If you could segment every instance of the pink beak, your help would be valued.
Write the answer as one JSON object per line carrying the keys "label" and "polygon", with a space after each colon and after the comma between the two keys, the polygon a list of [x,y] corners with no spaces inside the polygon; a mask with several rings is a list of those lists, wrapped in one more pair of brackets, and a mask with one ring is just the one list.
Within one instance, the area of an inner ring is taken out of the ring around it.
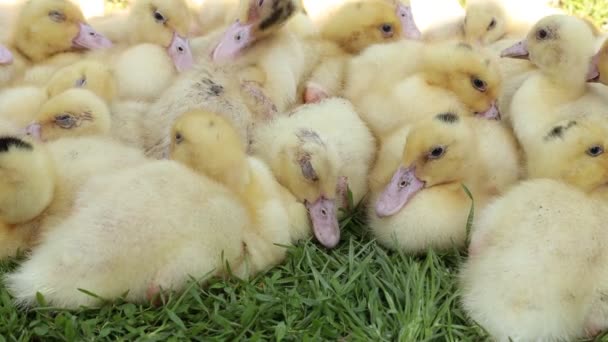
{"label": "pink beak", "polygon": [[214,49],[212,55],[212,60],[215,62],[223,62],[235,58],[247,47],[254,41],[253,30],[253,25],[249,24],[242,24],[238,21],[234,23],[227,29],[217,45]]}
{"label": "pink beak", "polygon": [[484,111],[486,112],[477,113],[476,116],[482,118],[492,120],[501,120],[501,115],[496,103],[496,101],[494,101],[488,110]]}
{"label": "pink beak", "polygon": [[167,48],[169,56],[170,56],[178,72],[182,72],[188,70],[193,67],[194,63],[193,55],[190,47],[189,40],[180,36],[176,33],[174,33],[173,39],[169,47]]}
{"label": "pink beak", "polygon": [[31,136],[36,139],[36,140],[41,141],[41,126],[39,123],[33,122],[26,127],[25,131],[27,135]]}
{"label": "pink beak", "polygon": [[523,40],[506,49],[501,52],[501,57],[519,58],[524,59],[528,59],[529,57],[529,52],[528,47],[527,40]]}
{"label": "pink beak", "polygon": [[587,78],[586,78],[588,82],[595,82],[599,81],[600,76],[599,67],[598,67],[600,59],[601,51],[592,57],[591,64],[590,64],[587,76]]}
{"label": "pink beak", "polygon": [[112,47],[112,42],[107,38],[103,35],[94,30],[90,25],[83,23],[79,23],[80,30],[77,36],[73,40],[73,46],[77,48],[90,49],[90,50],[99,49],[104,49]]}
{"label": "pink beak", "polygon": [[314,203],[308,203],[306,204],[312,223],[314,235],[320,244],[327,248],[334,248],[339,243],[340,237],[340,229],[337,217],[336,210],[335,200],[331,200],[321,197]]}
{"label": "pink beak", "polygon": [[13,55],[10,50],[9,50],[5,47],[1,45],[0,46],[0,65],[3,65],[12,64],[13,60]]}
{"label": "pink beak", "polygon": [[413,14],[411,7],[403,4],[398,0],[397,1],[397,14],[402,25],[402,32],[405,38],[415,40],[419,40],[422,36],[421,32],[417,26],[414,19]]}
{"label": "pink beak", "polygon": [[414,167],[404,168],[406,167],[400,167],[393,176],[390,182],[377,200],[376,207],[376,215],[381,218],[392,216],[396,214],[420,191],[424,188],[425,183],[416,177]]}

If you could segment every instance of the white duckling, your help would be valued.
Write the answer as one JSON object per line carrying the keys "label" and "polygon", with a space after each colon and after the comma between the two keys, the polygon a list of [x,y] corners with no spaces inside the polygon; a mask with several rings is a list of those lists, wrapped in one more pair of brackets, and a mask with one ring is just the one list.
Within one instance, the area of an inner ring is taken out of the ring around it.
{"label": "white duckling", "polygon": [[574,340],[585,337],[592,337],[608,327],[607,307],[604,298],[607,270],[605,266],[607,258],[604,234],[606,217],[606,186],[608,179],[608,159],[604,152],[608,142],[606,117],[585,117],[562,123],[546,132],[550,139],[552,158],[545,158],[535,177],[548,177],[529,180],[518,185],[484,209],[476,219],[469,249],[469,257],[461,273],[461,285],[463,289],[463,305],[469,315],[480,324],[498,341]]}
{"label": "white duckling", "polygon": [[350,103],[338,98],[325,100],[319,103],[301,106],[288,116],[279,117],[263,126],[256,128],[254,140],[252,147],[253,153],[268,163],[280,184],[287,188],[299,201],[307,206],[312,222],[314,234],[320,243],[329,248],[336,246],[340,238],[338,220],[340,208],[348,209],[347,188],[352,192],[353,201],[356,206],[367,193],[367,176],[374,157],[375,145],[373,137],[366,126],[360,119]]}
{"label": "white duckling", "polygon": [[[404,134],[387,141],[397,145],[400,138],[404,147],[396,162],[390,159],[390,154],[395,154],[396,147],[384,147],[380,153],[388,153],[389,157],[381,155],[370,179],[372,190],[369,221],[373,234],[383,246],[412,253],[424,253],[430,248],[443,251],[463,247],[466,239],[466,226],[471,207],[471,200],[463,188],[463,184],[471,192],[476,211],[484,207],[488,200],[515,182],[519,177],[518,158],[515,142],[500,123],[459,116],[448,112],[419,122],[408,129],[404,128],[399,134]],[[507,154],[500,155],[502,166],[495,165],[498,150]],[[490,173],[497,172],[497,176]]]}

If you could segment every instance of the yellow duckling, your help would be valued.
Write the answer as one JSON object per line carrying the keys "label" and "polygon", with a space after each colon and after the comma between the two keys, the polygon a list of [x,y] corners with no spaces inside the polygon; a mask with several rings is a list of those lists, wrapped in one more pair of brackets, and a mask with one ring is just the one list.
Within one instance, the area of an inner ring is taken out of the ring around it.
{"label": "yellow duckling", "polygon": [[14,34],[12,42],[15,58],[27,64],[35,64],[34,68],[29,68],[23,78],[23,82],[36,85],[43,85],[57,68],[72,63],[81,56],[77,54],[63,54],[74,50],[91,49],[105,49],[112,46],[110,41],[87,24],[79,8],[69,0],[33,0],[27,2],[22,6],[14,27]]}
{"label": "yellow duckling", "polygon": [[88,90],[75,88],[66,91],[52,98],[42,105],[35,120],[27,126],[26,132],[35,138],[44,142],[66,137],[93,136],[98,135],[102,136],[110,134],[111,121],[110,112],[108,107],[105,102],[96,95]]}
{"label": "yellow duckling", "polygon": [[575,340],[586,337],[593,337],[608,327],[604,295],[607,276],[605,230],[608,175],[608,159],[605,150],[608,145],[608,123],[602,112],[599,116],[587,116],[559,124],[547,132],[547,153],[552,153],[552,159],[545,156],[541,162],[544,167],[537,168],[534,177],[547,177],[526,181],[516,186],[483,210],[476,219],[469,249],[469,258],[461,273],[461,285],[463,289],[463,303],[467,313],[497,340],[504,341],[509,339],[525,341],[550,340]]}
{"label": "yellow duckling", "polygon": [[[389,146],[384,147],[370,179],[372,191],[369,216],[370,226],[377,240],[387,247],[414,253],[424,253],[430,248],[441,250],[464,247],[467,221],[472,202],[463,189],[464,184],[472,194],[476,211],[484,207],[488,200],[515,182],[519,177],[518,158],[516,144],[503,126],[496,122],[463,117],[448,112],[420,122],[399,132],[399,136],[389,139],[387,143],[398,144],[398,139],[405,140],[404,147],[396,162],[391,161],[397,148]],[[505,154],[498,157],[497,150]],[[499,166],[494,164],[501,158]]]}
{"label": "yellow duckling", "polygon": [[58,70],[49,81],[46,87],[48,97],[51,98],[71,88],[79,88],[86,89],[91,91],[108,103],[110,103],[116,98],[116,85],[111,68],[101,62],[90,60],[83,60]]}
{"label": "yellow duckling", "polygon": [[347,190],[351,189],[354,205],[358,204],[367,192],[367,176],[374,157],[375,145],[373,137],[366,126],[359,118],[349,102],[337,99],[328,99],[316,104],[305,105],[296,109],[290,116],[282,116],[256,129],[252,147],[253,153],[268,163],[280,184],[287,188],[300,202],[305,204],[309,211],[315,236],[320,243],[329,248],[336,246],[340,238],[340,232],[338,223],[339,209],[348,209]]}
{"label": "yellow duckling", "polygon": [[[35,293],[40,291],[51,305],[70,308],[100,304],[97,299],[80,293],[76,288],[84,288],[108,299],[120,298],[128,289],[127,300],[137,302],[153,300],[161,290],[182,290],[192,276],[204,281],[210,276],[226,274],[226,262],[237,275],[246,277],[279,263],[285,257],[285,249],[274,244],[289,244],[293,238],[308,234],[305,225],[293,231],[288,220],[288,212],[272,174],[262,162],[246,157],[238,136],[227,121],[216,115],[199,111],[188,113],[178,119],[173,129],[172,156],[188,167],[174,161],[154,161],[127,171],[95,179],[82,191],[79,201],[87,204],[55,229],[19,270],[9,276],[8,285],[17,302],[27,305],[35,305]],[[111,272],[102,271],[113,265]]]}

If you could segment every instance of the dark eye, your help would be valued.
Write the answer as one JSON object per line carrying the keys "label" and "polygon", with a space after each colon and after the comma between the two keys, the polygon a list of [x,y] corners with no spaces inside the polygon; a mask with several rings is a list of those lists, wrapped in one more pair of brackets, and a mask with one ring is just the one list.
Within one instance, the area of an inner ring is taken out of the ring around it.
{"label": "dark eye", "polygon": [[603,154],[604,152],[604,150],[602,146],[596,145],[591,147],[585,152],[590,156],[593,157],[597,157]]}
{"label": "dark eye", "polygon": [[153,14],[155,21],[159,23],[165,23],[166,21],[165,17],[157,10],[153,12]]}
{"label": "dark eye", "polygon": [[477,90],[481,92],[485,92],[487,90],[487,86],[486,82],[476,77],[472,77],[471,79],[471,83],[473,87]]}
{"label": "dark eye", "polygon": [[181,144],[179,143],[183,142],[183,135],[181,133],[177,132],[175,135],[175,140],[176,144]]}
{"label": "dark eye", "polygon": [[63,114],[55,116],[54,121],[59,127],[68,129],[73,127],[75,123],[73,116],[65,114]]}
{"label": "dark eye", "polygon": [[389,37],[393,35],[393,26],[390,24],[385,24],[381,25],[380,29],[385,36]]}
{"label": "dark eye", "polygon": [[428,155],[428,158],[431,159],[438,159],[442,157],[445,153],[446,148],[442,146],[436,146],[431,149]]}
{"label": "dark eye", "polygon": [[259,0],[258,3],[258,7],[261,7],[263,5],[264,1],[265,0]]}
{"label": "dark eye", "polygon": [[87,81],[86,76],[84,76],[74,82],[76,83],[73,85],[78,88],[80,88],[86,86]]}
{"label": "dark eye", "polygon": [[495,28],[496,24],[496,19],[494,18],[493,17],[487,29],[489,31]]}
{"label": "dark eye", "polygon": [[60,23],[65,21],[66,19],[65,15],[61,12],[56,10],[51,10],[48,15],[50,19],[56,22]]}
{"label": "dark eye", "polygon": [[540,29],[537,33],[536,35],[539,40],[543,40],[548,38],[549,34],[547,30],[543,29]]}

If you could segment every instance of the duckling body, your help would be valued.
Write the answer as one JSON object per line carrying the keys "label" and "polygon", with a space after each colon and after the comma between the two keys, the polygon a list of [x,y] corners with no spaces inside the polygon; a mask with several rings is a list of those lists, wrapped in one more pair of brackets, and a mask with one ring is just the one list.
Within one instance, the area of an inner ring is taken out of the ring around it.
{"label": "duckling body", "polygon": [[[471,200],[463,188],[463,184],[471,192],[476,210],[483,207],[492,196],[512,185],[519,178],[518,157],[515,142],[499,123],[473,118],[461,117],[452,113],[445,113],[422,121],[411,127],[405,127],[384,142],[376,165],[371,173],[370,184],[372,191],[369,216],[371,230],[380,243],[392,249],[398,249],[413,253],[424,253],[430,248],[441,250],[463,247],[466,236],[466,226],[471,206]],[[505,154],[500,166],[496,164],[496,149],[501,149]],[[455,163],[444,171],[440,171],[442,158],[447,163]],[[425,172],[429,175],[425,181]]]}

